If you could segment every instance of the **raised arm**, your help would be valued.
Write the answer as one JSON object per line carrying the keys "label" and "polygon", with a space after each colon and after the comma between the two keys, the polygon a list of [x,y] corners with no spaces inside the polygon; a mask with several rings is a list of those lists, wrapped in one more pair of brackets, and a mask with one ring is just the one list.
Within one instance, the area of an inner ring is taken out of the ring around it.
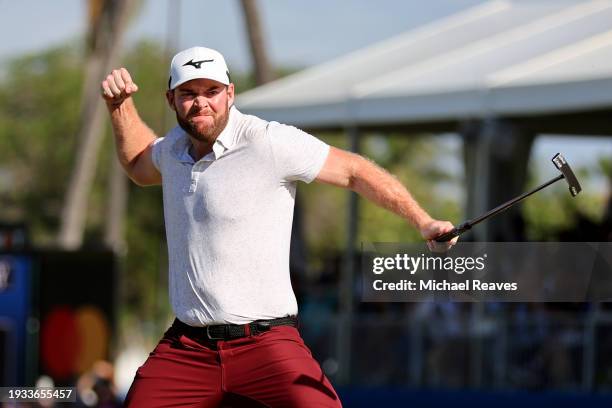
{"label": "raised arm", "polygon": [[156,137],[152,130],[141,120],[133,101],[132,96],[138,89],[125,67],[111,72],[101,84],[102,95],[106,102],[110,115],[115,141],[117,155],[128,176],[138,185],[153,185],[161,183],[161,175],[154,165],[152,158],[152,145]]}
{"label": "raised arm", "polygon": [[436,220],[430,217],[419,205],[404,186],[392,175],[372,162],[358,155],[331,146],[325,164],[315,180],[324,183],[351,189],[367,199],[384,208],[393,212],[406,220],[418,229],[432,251],[445,251],[457,242],[457,237],[448,243],[438,243],[432,240],[443,233],[451,230],[453,226],[450,222]]}

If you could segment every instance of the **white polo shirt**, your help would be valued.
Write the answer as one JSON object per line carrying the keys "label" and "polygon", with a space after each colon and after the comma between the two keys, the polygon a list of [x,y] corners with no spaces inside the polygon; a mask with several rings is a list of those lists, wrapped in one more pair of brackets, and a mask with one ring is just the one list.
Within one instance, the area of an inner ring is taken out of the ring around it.
{"label": "white polo shirt", "polygon": [[227,126],[214,143],[212,151],[196,163],[189,153],[191,143],[187,134],[177,126],[164,137],[156,140],[153,149],[153,162],[162,175],[164,213],[169,255],[169,296],[175,314],[183,322],[195,326],[219,323],[243,324],[258,319],[270,319],[297,314],[297,302],[290,283],[289,266],[290,238],[297,181],[311,182],[319,173],[329,152],[329,145],[296,128],[242,114],[232,106]]}

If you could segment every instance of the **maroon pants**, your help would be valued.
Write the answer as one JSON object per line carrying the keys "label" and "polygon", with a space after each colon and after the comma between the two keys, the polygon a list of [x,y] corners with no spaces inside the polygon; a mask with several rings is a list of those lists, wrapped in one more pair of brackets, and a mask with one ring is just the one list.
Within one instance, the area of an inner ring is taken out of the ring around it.
{"label": "maroon pants", "polygon": [[124,406],[153,408],[162,407],[342,407],[337,394],[306,346],[296,328],[289,326],[277,326],[262,334],[225,341],[207,341],[190,338],[179,332],[173,327],[169,329],[147,360],[138,370],[127,396]]}

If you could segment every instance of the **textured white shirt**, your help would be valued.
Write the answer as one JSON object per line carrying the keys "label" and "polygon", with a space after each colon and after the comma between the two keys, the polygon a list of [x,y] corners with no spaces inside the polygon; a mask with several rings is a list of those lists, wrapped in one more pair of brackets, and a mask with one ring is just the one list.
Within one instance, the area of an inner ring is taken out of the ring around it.
{"label": "textured white shirt", "polygon": [[232,106],[227,126],[214,143],[212,152],[195,163],[189,152],[192,143],[187,135],[178,125],[164,137],[156,140],[153,149],[153,162],[162,175],[164,213],[169,255],[169,296],[175,314],[183,322],[195,326],[217,323],[243,324],[258,319],[269,319],[297,314],[297,302],[290,283],[289,268],[290,238],[297,181],[310,182],[316,178],[329,152],[329,145],[296,128],[245,115]]}

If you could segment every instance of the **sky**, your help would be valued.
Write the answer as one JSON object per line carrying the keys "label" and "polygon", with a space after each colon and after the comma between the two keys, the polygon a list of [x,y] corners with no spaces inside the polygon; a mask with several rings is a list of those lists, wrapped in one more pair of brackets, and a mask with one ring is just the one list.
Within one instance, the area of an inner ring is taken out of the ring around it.
{"label": "sky", "polygon": [[[314,0],[306,1],[259,0],[262,25],[273,65],[285,67],[306,67],[320,63],[383,40],[439,18],[482,3],[484,0],[432,0],[428,2],[389,0]],[[218,49],[224,54],[231,71],[250,71],[251,64],[241,11],[238,0],[142,0],[140,8],[134,17],[127,35],[128,44],[147,38],[165,43],[169,37],[179,50],[196,45],[203,45]],[[86,0],[60,0],[46,1],[24,0],[0,0],[0,66],[12,56],[35,51],[70,41],[79,42],[85,32]],[[604,154],[612,157],[612,143],[609,138],[570,139],[551,136],[538,139],[534,147],[534,155],[540,161],[547,160],[558,151],[565,152],[567,157],[579,165],[590,165],[596,156]],[[605,184],[601,179],[596,188],[602,188]]]}
{"label": "sky", "polygon": [[[433,0],[425,6],[418,1],[378,0],[315,0],[305,1],[259,0],[261,18],[272,62],[278,66],[308,66],[322,62],[387,38],[419,25],[483,2],[483,0]],[[231,70],[249,70],[250,61],[239,0],[141,0],[142,4],[132,22],[128,35],[129,43],[144,38],[152,38],[165,42],[167,34],[177,39],[178,48],[182,49],[195,45],[204,45],[219,49],[226,57]],[[55,0],[51,1],[19,0],[0,0],[1,25],[0,60],[12,55],[38,50],[70,40],[77,40],[85,32],[86,0]],[[178,7],[178,19],[168,18]]]}

